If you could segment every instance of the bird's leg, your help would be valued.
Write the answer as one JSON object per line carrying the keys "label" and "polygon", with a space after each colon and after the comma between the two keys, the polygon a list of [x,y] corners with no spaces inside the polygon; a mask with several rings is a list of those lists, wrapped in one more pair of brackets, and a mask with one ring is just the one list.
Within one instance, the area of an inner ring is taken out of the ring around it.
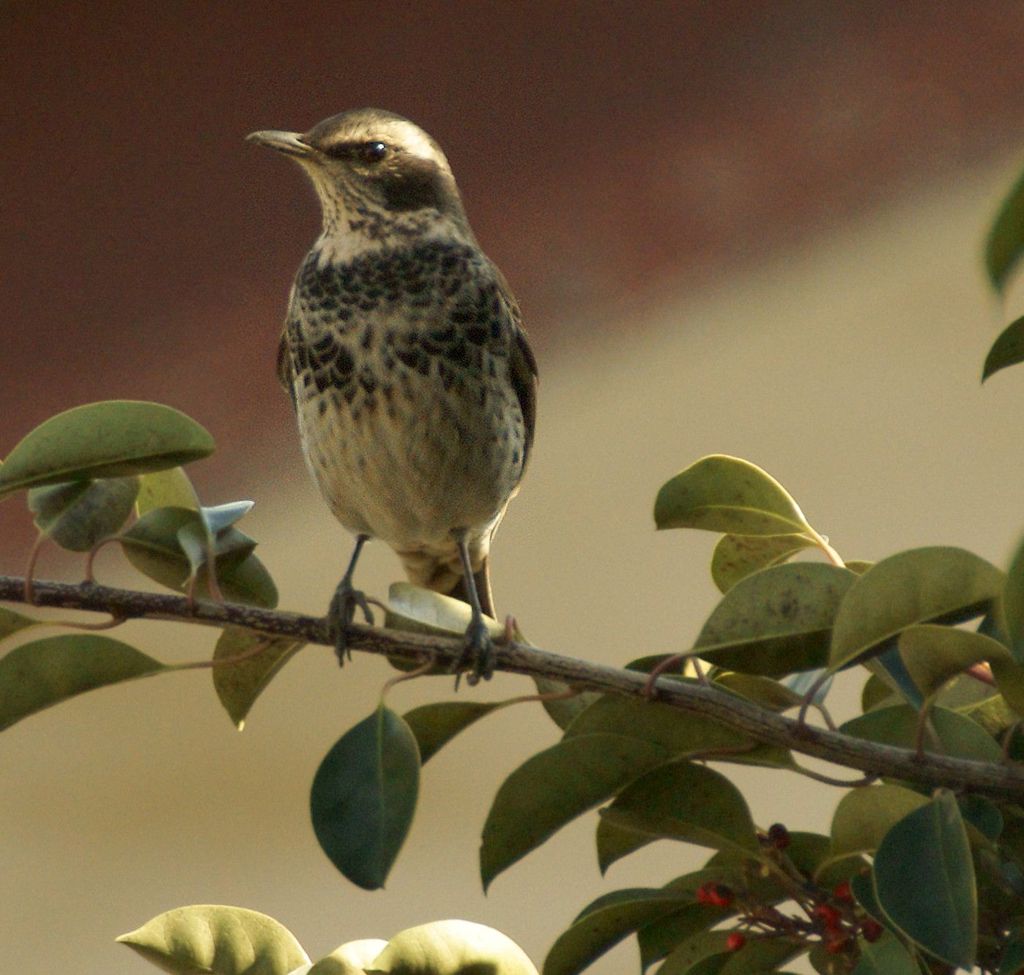
{"label": "bird's leg", "polygon": [[457,542],[465,580],[465,586],[472,613],[471,620],[465,634],[463,650],[451,671],[458,674],[471,665],[472,671],[466,681],[471,685],[476,685],[481,679],[490,680],[494,669],[495,646],[483,617],[466,539],[464,533],[457,538]]}
{"label": "bird's leg", "polygon": [[333,630],[335,649],[340,666],[344,664],[346,658],[351,660],[351,654],[347,646],[346,626],[353,621],[357,608],[361,610],[367,623],[373,625],[374,619],[365,594],[353,587],[352,582],[356,565],[361,551],[369,536],[361,533],[356,538],[356,543],[347,568],[332,598],[328,611],[327,619]]}

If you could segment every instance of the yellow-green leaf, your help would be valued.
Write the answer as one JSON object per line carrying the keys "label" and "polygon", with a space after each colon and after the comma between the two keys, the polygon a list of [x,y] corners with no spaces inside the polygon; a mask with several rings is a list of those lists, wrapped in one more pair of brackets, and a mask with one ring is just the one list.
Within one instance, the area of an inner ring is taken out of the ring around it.
{"label": "yellow-green leaf", "polygon": [[365,968],[367,975],[484,975],[538,975],[536,968],[522,949],[508,937],[495,929],[469,921],[453,919],[433,922],[404,930],[392,938],[380,955]]}
{"label": "yellow-green leaf", "polygon": [[[365,971],[387,946],[387,942],[381,939],[359,939],[344,944],[312,965],[304,975],[364,975]],[[301,975],[301,968],[294,975]]]}
{"label": "yellow-green leaf", "polygon": [[991,638],[978,633],[950,627],[931,624],[920,624],[908,628],[901,633],[898,643],[899,653],[911,678],[924,696],[932,696],[948,681],[981,661],[1012,660],[1006,647]]}
{"label": "yellow-green leaf", "polygon": [[141,927],[116,939],[158,967],[175,975],[197,975],[204,972],[213,975],[287,975],[310,960],[291,932],[271,917],[251,910],[221,905],[193,905],[172,910],[159,915]]}
{"label": "yellow-green leaf", "polygon": [[124,523],[131,513],[138,489],[138,479],[134,477],[74,481],[30,489],[28,493],[28,506],[35,516],[34,521],[38,528],[64,549],[79,552],[89,551],[102,539],[114,534]]}
{"label": "yellow-green leaf", "polygon": [[[214,650],[214,661],[221,665],[212,667],[214,688],[222,705],[237,728],[241,731],[251,707],[272,679],[291,658],[305,645],[302,641],[287,637],[276,637],[239,627],[227,627],[222,632]],[[254,653],[235,663],[224,663],[232,658],[250,653]]]}
{"label": "yellow-green leaf", "polygon": [[660,489],[655,502],[654,517],[658,529],[692,528],[745,535],[777,535],[808,530],[809,526],[797,503],[774,478],[751,462],[725,455],[712,455],[699,460],[672,478]]}
{"label": "yellow-green leaf", "polygon": [[711,565],[711,574],[715,584],[721,592],[725,593],[740,581],[755,572],[787,561],[790,556],[815,544],[813,540],[805,535],[797,534],[767,535],[741,535],[727,534],[720,539],[714,550]]}

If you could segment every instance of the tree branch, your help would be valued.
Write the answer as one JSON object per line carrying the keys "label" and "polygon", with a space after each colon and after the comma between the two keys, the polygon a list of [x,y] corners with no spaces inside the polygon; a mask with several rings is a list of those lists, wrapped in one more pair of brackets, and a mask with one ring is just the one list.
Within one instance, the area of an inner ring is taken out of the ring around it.
{"label": "tree branch", "polygon": [[[869,742],[824,729],[803,725],[716,688],[661,677],[655,685],[659,702],[680,710],[708,717],[760,741],[873,775],[1024,801],[1024,768],[1014,764],[988,763],[930,754],[919,756],[912,750]],[[277,636],[289,636],[311,643],[334,646],[325,619],[240,605],[197,602],[192,606],[184,596],[118,589],[89,583],[74,585],[37,580],[33,586],[34,605],[108,613],[119,619],[163,619],[217,626],[236,625]],[[497,670],[561,681],[575,688],[642,698],[648,675],[564,656],[518,644],[498,647]],[[351,649],[383,655],[399,655],[453,665],[462,652],[462,642],[458,639],[350,624],[348,645]],[[24,578],[0,576],[0,601],[25,603]]]}

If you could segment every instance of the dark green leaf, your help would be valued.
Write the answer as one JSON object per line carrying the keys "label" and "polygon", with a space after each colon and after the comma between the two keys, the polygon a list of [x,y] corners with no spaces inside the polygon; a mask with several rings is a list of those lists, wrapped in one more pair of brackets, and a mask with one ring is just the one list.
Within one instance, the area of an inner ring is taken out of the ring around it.
{"label": "dark green leaf", "polygon": [[755,465],[741,459],[724,455],[712,455],[699,460],[671,479],[660,489],[655,503],[654,518],[658,529],[681,528],[697,528],[726,533],[749,535],[774,535],[806,531],[809,527],[803,514],[794,500],[776,480]]}
{"label": "dark green leaf", "polygon": [[484,827],[481,848],[481,871],[484,887],[488,887],[495,877],[541,844],[568,822],[612,796],[638,775],[668,758],[666,751],[654,743],[614,734],[589,734],[569,738],[531,757],[505,780],[495,798]]}
{"label": "dark green leaf", "polygon": [[976,830],[984,837],[993,842],[998,839],[1003,829],[1004,822],[1002,814],[996,804],[982,796],[969,794],[959,797],[958,801],[963,819],[968,825]]}
{"label": "dark green leaf", "polygon": [[405,839],[415,810],[419,783],[419,758],[415,738],[399,716],[382,705],[343,736],[326,755],[315,775],[310,796],[311,815],[315,833],[323,850],[341,873],[358,886],[370,890],[382,887]]}
{"label": "dark green leaf", "polygon": [[596,733],[610,733],[640,739],[658,744],[674,757],[697,753],[715,753],[721,760],[779,768],[793,768],[793,761],[789,752],[777,746],[756,746],[752,739],[746,738],[740,733],[703,716],[685,713],[663,704],[642,702],[615,695],[606,695],[599,698],[576,718],[566,731],[565,738]]}
{"label": "dark green leaf", "polygon": [[1016,265],[1024,248],[1024,174],[1018,178],[1000,206],[991,226],[985,245],[984,263],[991,283],[997,292],[1002,293],[1010,273]]}
{"label": "dark green leaf", "polygon": [[1024,966],[1024,941],[1013,940],[1006,947],[1000,960],[1000,967],[997,975],[1017,975]]}
{"label": "dark green leaf", "polygon": [[687,939],[712,927],[731,912],[725,909],[703,904],[692,903],[642,926],[636,933],[641,954],[641,967],[644,971],[652,964],[665,957],[680,944]]}
{"label": "dark green leaf", "polygon": [[720,591],[725,593],[741,580],[754,572],[785,562],[789,557],[804,549],[815,545],[814,540],[802,534],[766,535],[741,535],[727,534],[720,539],[712,555],[711,572],[713,580]]}
{"label": "dark green leaf", "polygon": [[986,357],[983,367],[982,383],[995,373],[1024,361],[1024,316],[1010,323],[1000,334],[991,347]]}
{"label": "dark green leaf", "polygon": [[28,493],[28,506],[35,516],[34,521],[38,528],[63,548],[78,552],[89,551],[102,539],[114,534],[124,523],[131,513],[138,490],[138,479],[134,477],[76,481],[30,489]]}
{"label": "dark green leaf", "polygon": [[724,595],[704,625],[693,648],[699,656],[727,669],[773,677],[821,666],[827,660],[830,632],[841,600],[858,578],[848,570],[821,563],[792,563],[762,570],[738,583]]}
{"label": "dark green leaf", "polygon": [[714,683],[746,699],[754,702],[770,710],[781,712],[797,706],[801,703],[802,697],[783,684],[765,677],[733,672],[715,673]]}
{"label": "dark green leaf", "polygon": [[[773,972],[782,964],[807,949],[803,942],[780,937],[763,940],[749,940],[745,946],[737,951],[729,952],[726,943],[729,932],[725,931],[700,932],[683,942],[672,951],[658,970],[657,975],[756,975]],[[697,967],[701,962],[710,963],[710,967]]]}
{"label": "dark green leaf", "polygon": [[208,456],[216,446],[204,428],[177,410],[155,403],[128,401],[107,401],[80,406],[53,417],[34,429],[13,448],[0,469],[0,497],[20,489],[83,479],[129,476],[172,467]]}
{"label": "dark green leaf", "polygon": [[756,855],[760,849],[756,831],[743,796],[726,777],[708,768],[687,762],[671,762],[651,770],[626,787],[601,814],[614,825],[649,834],[651,840],[661,838],[676,839],[720,850],[733,850]]}
{"label": "dark green leaf", "polygon": [[970,968],[975,962],[977,931],[977,905],[974,868],[966,831],[954,794],[942,789],[927,805],[910,813],[891,829],[877,851],[874,863],[875,893],[881,908],[892,923],[905,935],[930,954],[951,965]]}
{"label": "dark green leaf", "polygon": [[854,583],[846,594],[836,615],[829,664],[830,670],[837,670],[861,657],[910,626],[920,623],[968,619],[980,613],[1002,590],[1004,575],[988,562],[960,548],[935,546],[902,552],[878,562]]}
{"label": "dark green leaf", "polygon": [[[978,724],[955,712],[936,707],[931,709],[929,716],[930,729],[924,739],[925,750],[960,758],[998,762],[1001,758],[1000,746]],[[840,729],[842,733],[867,740],[907,748],[914,747],[919,714],[915,709],[907,705],[898,705],[872,711],[843,724]]]}
{"label": "dark green leaf", "polygon": [[74,634],[46,638],[18,646],[0,659],[0,730],[8,727],[22,718],[89,690],[152,674],[165,669],[163,665],[122,642],[107,637],[87,634]]}
{"label": "dark green leaf", "polygon": [[216,905],[194,905],[169,911],[154,918],[142,927],[116,939],[158,967],[175,975],[196,975],[201,972],[216,975],[287,975],[310,960],[291,932],[271,917],[247,909]]}
{"label": "dark green leaf", "polygon": [[[237,564],[228,557],[224,569],[220,568],[222,560],[218,557],[218,578],[223,595],[229,601],[271,609],[277,606],[278,592],[275,584],[266,568],[255,554],[250,554]],[[200,587],[205,586],[206,567],[198,575]],[[227,531],[234,532],[234,528]]]}
{"label": "dark green leaf", "polygon": [[920,971],[913,958],[901,942],[887,931],[877,942],[869,943],[862,938],[857,942],[860,953],[860,959],[852,975],[920,975]]}
{"label": "dark green leaf", "polygon": [[1017,662],[1024,663],[1024,540],[1018,546],[1008,570],[1003,591],[1002,607],[1006,630],[1006,640]]}
{"label": "dark green leaf", "polygon": [[407,712],[403,717],[418,743],[421,764],[424,764],[457,734],[500,706],[498,702],[457,701],[453,702],[440,702],[421,706]]}
{"label": "dark green leaf", "polygon": [[[585,910],[555,942],[545,960],[542,975],[576,975],[598,958],[639,928],[685,905],[686,899],[664,890],[637,890],[617,892],[620,896],[614,898],[603,898],[600,906]],[[699,905],[708,917],[703,927],[709,926],[722,916],[722,912]]]}
{"label": "dark green leaf", "polygon": [[[220,701],[238,730],[242,730],[248,714],[255,701],[278,672],[305,644],[301,641],[286,637],[276,637],[239,627],[226,627],[219,638],[214,653],[214,660],[221,664],[212,668],[214,687]],[[230,665],[225,661],[251,652],[255,654]]]}
{"label": "dark green leaf", "polygon": [[891,827],[911,812],[927,803],[927,798],[919,793],[894,784],[881,784],[850,790],[840,801],[832,818],[830,859],[838,859],[860,853],[874,853]]}
{"label": "dark green leaf", "polygon": [[606,873],[610,866],[620,859],[651,843],[651,837],[646,833],[617,826],[602,816],[596,830],[596,840],[599,868],[602,874]]}

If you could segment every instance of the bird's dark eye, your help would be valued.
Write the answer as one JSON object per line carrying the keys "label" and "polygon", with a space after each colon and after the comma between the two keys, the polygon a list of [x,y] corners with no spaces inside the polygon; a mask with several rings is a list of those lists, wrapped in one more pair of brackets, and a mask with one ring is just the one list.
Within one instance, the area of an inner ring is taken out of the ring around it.
{"label": "bird's dark eye", "polygon": [[389,148],[385,143],[378,141],[370,141],[360,145],[357,150],[357,154],[360,160],[367,164],[374,164],[383,160],[388,154]]}

